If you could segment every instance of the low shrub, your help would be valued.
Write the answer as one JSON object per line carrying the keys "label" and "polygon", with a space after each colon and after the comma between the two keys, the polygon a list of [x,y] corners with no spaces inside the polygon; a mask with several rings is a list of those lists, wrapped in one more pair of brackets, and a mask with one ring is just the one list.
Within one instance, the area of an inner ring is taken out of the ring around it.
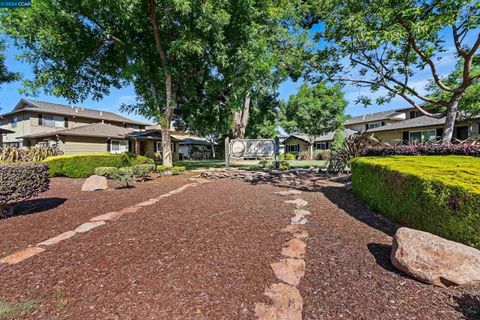
{"label": "low shrub", "polygon": [[186,170],[186,167],[182,166],[175,166],[171,168],[171,171],[173,175],[178,175],[182,173]]}
{"label": "low shrub", "polygon": [[354,193],[372,209],[404,225],[436,234],[442,237],[478,248],[480,248],[480,213],[478,209],[480,205],[480,162],[477,158],[462,156],[393,156],[395,157],[363,158],[358,158],[352,161],[352,185]]}
{"label": "low shrub", "polygon": [[309,160],[310,158],[310,153],[308,151],[304,151],[300,153],[298,157],[298,160]]}
{"label": "low shrub", "polygon": [[157,173],[164,174],[168,172],[172,172],[171,171],[173,167],[171,166],[166,166],[160,165],[158,166],[157,166],[155,170]]}
{"label": "low shrub", "polygon": [[440,144],[426,143],[428,144],[410,145],[386,146],[387,145],[367,147],[362,153],[363,156],[381,156],[404,155],[460,155],[480,157],[480,144],[476,143],[452,144]]}
{"label": "low shrub", "polygon": [[114,180],[122,186],[120,187],[124,187],[128,188],[129,187],[129,183],[134,179],[134,172],[132,168],[133,167],[122,167],[124,168],[120,168],[112,175],[112,179]]}
{"label": "low shrub", "polygon": [[280,169],[282,171],[290,170],[290,165],[288,161],[284,160],[280,162],[279,170]]}
{"label": "low shrub", "polygon": [[50,176],[64,176],[74,178],[84,178],[95,174],[95,169],[99,167],[114,167],[119,168],[124,167],[128,167],[136,165],[153,163],[152,159],[146,157],[128,154],[83,154],[79,155],[70,155],[50,157],[43,161],[48,164],[50,168]]}
{"label": "low shrub", "polygon": [[269,163],[269,161],[265,159],[263,159],[259,161],[259,166],[262,168],[267,168],[267,167]]}
{"label": "low shrub", "polygon": [[142,165],[136,165],[132,167],[134,178],[138,181],[144,182],[148,177],[154,170],[154,165],[149,164],[146,164]]}
{"label": "low shrub", "polygon": [[330,150],[316,150],[314,154],[314,160],[323,160],[327,161],[331,159],[332,153]]}
{"label": "low shrub", "polygon": [[288,153],[283,153],[285,154],[280,154],[280,160],[295,160],[296,156],[294,154]]}
{"label": "low shrub", "polygon": [[105,177],[108,179],[112,179],[113,176],[118,173],[119,168],[113,167],[99,167],[95,169],[95,175],[97,175]]}
{"label": "low shrub", "polygon": [[41,163],[13,163],[11,164],[0,164],[0,215],[5,214],[5,207],[9,202],[23,200],[36,196],[40,193],[49,190],[49,182],[48,165]]}

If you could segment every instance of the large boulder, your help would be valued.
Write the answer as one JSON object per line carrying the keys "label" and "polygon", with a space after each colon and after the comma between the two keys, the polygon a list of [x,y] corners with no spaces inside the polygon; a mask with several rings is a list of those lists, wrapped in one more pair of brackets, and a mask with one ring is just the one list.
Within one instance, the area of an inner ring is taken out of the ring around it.
{"label": "large boulder", "polygon": [[82,191],[90,191],[103,190],[108,189],[108,182],[106,178],[102,176],[94,175],[86,179],[82,187]]}
{"label": "large boulder", "polygon": [[455,286],[462,286],[472,284],[480,283],[480,250],[458,243],[450,241],[426,232],[405,228],[399,228],[394,236],[391,255],[391,262],[397,269],[421,281],[442,287]]}

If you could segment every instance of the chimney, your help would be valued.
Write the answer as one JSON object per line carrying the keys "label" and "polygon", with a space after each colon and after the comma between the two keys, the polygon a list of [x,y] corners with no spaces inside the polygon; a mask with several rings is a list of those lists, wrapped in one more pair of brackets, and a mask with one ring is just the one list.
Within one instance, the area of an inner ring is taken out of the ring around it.
{"label": "chimney", "polygon": [[103,111],[100,111],[100,116],[103,116]]}

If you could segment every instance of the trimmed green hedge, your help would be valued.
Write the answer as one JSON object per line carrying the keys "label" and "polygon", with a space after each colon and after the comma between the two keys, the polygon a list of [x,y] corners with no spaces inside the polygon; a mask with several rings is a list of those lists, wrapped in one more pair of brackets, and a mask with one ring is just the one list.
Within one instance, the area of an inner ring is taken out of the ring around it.
{"label": "trimmed green hedge", "polygon": [[480,159],[471,157],[459,156],[396,156],[392,157],[377,157],[357,158],[352,161],[352,185],[355,195],[363,201],[372,209],[404,225],[436,234],[442,237],[478,248],[480,248]]}
{"label": "trimmed green hedge", "polygon": [[43,161],[49,165],[50,171],[49,169],[50,176],[64,176],[74,178],[85,178],[95,174],[95,169],[99,167],[117,167],[115,168],[128,167],[143,164],[153,164],[153,160],[146,157],[128,154],[82,154],[78,155],[69,155],[50,157]]}

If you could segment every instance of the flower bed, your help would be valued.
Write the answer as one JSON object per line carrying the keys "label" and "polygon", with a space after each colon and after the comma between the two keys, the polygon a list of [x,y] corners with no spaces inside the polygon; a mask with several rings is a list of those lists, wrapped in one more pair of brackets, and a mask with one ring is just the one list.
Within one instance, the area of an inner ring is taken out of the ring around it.
{"label": "flower bed", "polygon": [[373,146],[365,148],[361,155],[365,156],[381,156],[404,155],[460,155],[480,157],[480,144],[476,143],[472,144],[468,143],[466,144],[432,144],[410,145],[388,146]]}
{"label": "flower bed", "polygon": [[395,156],[391,157],[375,157],[357,158],[352,161],[352,184],[355,195],[363,201],[372,209],[402,224],[433,233],[446,238],[480,248],[480,192],[480,159],[472,157],[460,156]]}

